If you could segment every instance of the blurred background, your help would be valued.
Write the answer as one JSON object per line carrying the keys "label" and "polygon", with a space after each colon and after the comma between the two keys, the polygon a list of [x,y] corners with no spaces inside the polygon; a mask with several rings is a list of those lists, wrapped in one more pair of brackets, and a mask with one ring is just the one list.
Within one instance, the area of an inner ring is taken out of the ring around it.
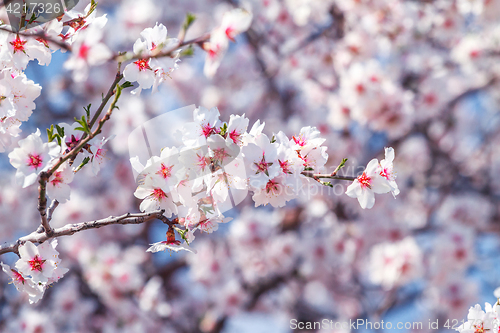
{"label": "blurred background", "polygon": [[[391,322],[393,329],[359,328],[364,332],[385,331],[430,332],[429,322],[439,321],[439,331],[461,324],[473,304],[494,303],[493,290],[500,285],[500,229],[499,218],[500,172],[499,89],[500,61],[500,0],[270,0],[224,1],[178,0],[162,1],[108,0],[98,3],[97,16],[108,15],[103,38],[112,51],[129,51],[142,30],[158,22],[167,26],[169,36],[176,37],[188,11],[197,17],[186,39],[198,37],[218,26],[224,12],[239,6],[253,12],[252,26],[232,43],[213,79],[203,76],[206,52],[196,46],[193,56],[183,58],[178,69],[156,95],[147,90],[139,96],[124,92],[113,117],[104,130],[105,136],[116,135],[109,143],[105,164],[97,178],[83,170],[72,183],[71,201],[57,207],[51,224],[56,227],[139,210],[139,201],[133,195],[136,185],[128,155],[127,137],[136,127],[171,110],[190,105],[219,108],[223,122],[232,114],[246,114],[252,124],[258,119],[267,123],[264,132],[270,136],[281,130],[291,137],[304,126],[316,126],[326,139],[331,170],[345,157],[349,159],[342,173],[356,176],[372,158],[383,159],[385,147],[394,147],[399,196],[377,195],[374,209],[362,210],[357,201],[343,194],[350,183],[340,181],[288,203],[285,208],[255,207],[250,197],[226,214],[235,219],[211,234],[199,235],[193,244],[198,253],[145,253],[148,244],[164,240],[167,227],[159,220],[140,225],[112,226],[59,238],[60,259],[71,270],[34,305],[29,305],[26,296],[17,292],[5,273],[0,275],[0,332],[173,332],[177,333],[254,332],[350,332],[350,327],[325,327],[309,330],[294,329],[293,321],[303,323],[327,320],[340,323],[352,321]],[[70,55],[57,51],[48,67],[30,62],[25,75],[43,87],[32,117],[22,125],[20,139],[40,128],[44,136],[45,127],[83,115],[83,105],[97,105],[115,76],[116,65],[112,62],[91,69],[87,81],[78,84],[62,66]],[[0,242],[11,241],[36,229],[39,224],[35,186],[22,189],[14,183],[14,171],[5,153],[0,156]],[[0,259],[12,265],[18,257],[8,253]],[[412,328],[396,329],[398,323],[412,323]],[[82,11],[88,3],[81,1],[75,9]]]}

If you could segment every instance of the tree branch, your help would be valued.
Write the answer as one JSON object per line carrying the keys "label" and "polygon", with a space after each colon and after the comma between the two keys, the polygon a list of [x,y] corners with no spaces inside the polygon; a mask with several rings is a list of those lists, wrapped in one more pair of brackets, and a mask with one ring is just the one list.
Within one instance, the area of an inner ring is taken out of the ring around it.
{"label": "tree branch", "polygon": [[[56,163],[47,171],[41,172],[39,176],[39,187],[38,208],[41,218],[41,223],[46,234],[50,237],[53,231],[50,226],[46,216],[47,212],[46,205],[47,205],[46,190],[46,185],[49,179],[56,170],[66,161],[72,159],[86,146],[88,142],[101,132],[103,126],[106,121],[109,120],[112,111],[116,106],[117,101],[120,96],[121,90],[117,88],[115,92],[115,87],[117,87],[118,82],[122,79],[123,75],[118,72],[106,96],[102,101],[94,117],[93,122],[97,118],[113,94],[115,97],[106,114],[98,123],[97,127],[94,131],[87,135],[83,135],[78,145],[65,155],[60,157],[57,163]],[[89,128],[92,128],[93,123],[91,122]]]}
{"label": "tree branch", "polygon": [[49,207],[47,215],[47,222],[50,222],[52,220],[52,216],[54,211],[57,207],[59,204],[59,202],[58,201],[54,199]]}
{"label": "tree branch", "polygon": [[0,255],[5,253],[12,252],[18,254],[18,247],[28,241],[35,243],[42,243],[50,239],[63,236],[68,236],[84,230],[95,229],[105,226],[115,224],[141,224],[151,220],[165,218],[163,215],[164,209],[146,213],[127,213],[117,217],[110,216],[108,218],[74,224],[68,224],[60,228],[53,229],[51,236],[49,236],[44,232],[35,231],[28,235],[21,237],[15,242],[9,244],[7,243],[0,246]]}
{"label": "tree branch", "polygon": [[353,181],[357,179],[357,177],[347,176],[336,176],[336,171],[333,172],[335,173],[329,174],[316,174],[312,171],[303,171],[301,174],[307,177],[313,178],[315,179],[324,178],[335,179],[344,180]]}
{"label": "tree branch", "polygon": [[183,46],[194,44],[201,44],[209,40],[210,36],[210,33],[207,33],[199,37],[186,41],[180,41],[176,45],[165,51],[160,50],[159,52],[154,52],[150,54],[139,54],[135,55],[130,52],[124,54],[120,53],[113,56],[111,59],[117,60],[121,63],[126,61],[144,59],[154,58],[169,57],[173,56],[173,53]]}

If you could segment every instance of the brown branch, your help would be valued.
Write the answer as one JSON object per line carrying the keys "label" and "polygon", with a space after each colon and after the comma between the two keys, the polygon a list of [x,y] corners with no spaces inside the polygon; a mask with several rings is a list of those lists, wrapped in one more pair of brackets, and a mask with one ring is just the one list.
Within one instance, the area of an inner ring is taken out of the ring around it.
{"label": "brown branch", "polygon": [[48,209],[47,218],[47,222],[49,222],[53,219],[52,218],[53,213],[59,204],[59,202],[58,201],[54,199]]}
{"label": "brown branch", "polygon": [[6,253],[12,252],[18,254],[18,247],[28,241],[35,243],[42,243],[50,239],[63,236],[68,236],[84,230],[92,229],[96,229],[104,226],[116,224],[141,224],[154,219],[162,219],[163,217],[164,209],[146,213],[127,213],[117,217],[110,216],[108,218],[74,224],[68,224],[60,228],[55,228],[50,236],[43,232],[36,231],[20,238],[15,242],[8,244],[8,243],[0,246],[0,255]]}
{"label": "brown branch", "polygon": [[183,46],[194,44],[200,45],[205,42],[209,40],[210,34],[208,33],[196,38],[186,41],[180,41],[176,45],[165,51],[161,51],[161,48],[158,52],[154,52],[150,54],[137,54],[135,55],[131,53],[125,53],[127,54],[119,53],[115,55],[110,59],[118,60],[119,62],[123,62],[133,60],[145,59],[154,58],[168,57],[172,57],[175,51],[176,51]]}
{"label": "brown branch", "polygon": [[317,174],[312,171],[303,171],[301,174],[307,177],[313,178],[315,179],[324,178],[335,179],[344,180],[353,181],[357,179],[357,177],[347,176],[336,176],[336,171],[333,172],[335,173],[329,174]]}
{"label": "brown branch", "polygon": [[[41,172],[39,176],[39,187],[38,208],[41,218],[41,223],[46,234],[50,237],[53,231],[50,226],[46,214],[47,214],[46,209],[47,202],[46,193],[46,183],[55,171],[66,161],[72,159],[86,146],[88,142],[101,132],[104,124],[109,119],[113,109],[116,107],[116,104],[121,94],[116,92],[122,90],[118,89],[114,89],[123,76],[122,74],[117,73],[116,77],[112,85],[105,98],[103,98],[102,102],[94,118],[96,119],[113,94],[115,97],[106,114],[98,123],[97,128],[92,132],[86,136],[84,135],[78,145],[65,155],[60,157],[58,161],[47,171]],[[91,128],[93,123],[88,127]]]}
{"label": "brown branch", "polygon": [[116,86],[123,77],[123,75],[119,72],[115,75],[115,79],[111,85],[108,91],[97,110],[89,124],[89,128],[92,129],[93,126],[102,112],[105,106],[108,102],[110,98],[114,95]]}
{"label": "brown branch", "polygon": [[[46,182],[45,178],[41,176],[39,180],[39,189],[38,206],[38,210],[41,217],[41,225],[43,226],[43,230],[46,234],[48,237],[52,237],[53,231],[49,224],[47,217],[47,207],[46,186]],[[48,179],[50,177],[47,177],[47,181]]]}

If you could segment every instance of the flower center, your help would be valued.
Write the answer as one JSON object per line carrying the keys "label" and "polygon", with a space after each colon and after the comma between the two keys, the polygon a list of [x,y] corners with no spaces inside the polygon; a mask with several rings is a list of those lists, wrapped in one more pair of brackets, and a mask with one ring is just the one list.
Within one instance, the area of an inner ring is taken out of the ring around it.
{"label": "flower center", "polygon": [[214,159],[220,161],[222,164],[223,160],[227,157],[230,157],[230,153],[229,155],[225,150],[225,148],[222,148],[218,149],[214,149]]}
{"label": "flower center", "polygon": [[98,159],[99,161],[103,159],[104,158],[106,154],[106,150],[101,148],[98,148],[96,152],[94,157]]}
{"label": "flower center", "polygon": [[257,174],[261,172],[265,173],[268,177],[269,176],[268,169],[268,167],[272,165],[274,163],[267,163],[265,160],[265,156],[263,155],[262,159],[260,162],[256,163],[253,164],[256,165],[257,169],[256,175]]}
{"label": "flower center", "polygon": [[395,180],[396,177],[395,176],[390,168],[383,168],[380,172],[379,174],[383,177],[390,181],[393,180]]}
{"label": "flower center", "polygon": [[39,256],[40,255],[36,255],[32,260],[28,261],[29,264],[32,271],[39,271],[41,272],[43,268],[43,265],[46,260],[42,260]]}
{"label": "flower center", "polygon": [[80,47],[78,54],[78,55],[80,58],[87,59],[90,48],[88,45],[84,44],[83,43]]}
{"label": "flower center", "polygon": [[278,183],[273,180],[269,180],[266,185],[266,193],[268,193],[269,194],[272,190],[273,194],[275,194],[279,191],[278,184]]}
{"label": "flower center", "polygon": [[292,138],[296,144],[297,144],[302,147],[306,145],[306,141],[304,137],[301,135],[297,138],[294,136],[292,136]]}
{"label": "flower center", "polygon": [[196,163],[199,168],[203,171],[208,164],[208,162],[204,155],[197,155],[197,163]]}
{"label": "flower center", "polygon": [[357,178],[358,182],[360,183],[362,188],[367,188],[365,187],[371,188],[371,178],[367,176],[365,172],[363,172],[363,174]]}
{"label": "flower center", "polygon": [[229,133],[230,140],[231,138],[235,144],[238,144],[240,141],[240,134],[234,130],[233,131]]}
{"label": "flower center", "polygon": [[283,172],[288,174],[292,174],[291,170],[290,172],[290,167],[288,159],[282,162],[283,161],[278,160],[278,161]]}
{"label": "flower center", "polygon": [[24,52],[24,46],[27,42],[20,39],[18,35],[15,40],[12,42],[10,42],[14,49],[14,53],[19,52]]}
{"label": "flower center", "polygon": [[65,142],[68,148],[71,150],[77,146],[80,140],[78,139],[73,135],[72,134],[70,140]]}
{"label": "flower center", "polygon": [[41,167],[42,165],[43,160],[41,156],[37,154],[28,154],[28,160],[27,165],[33,167],[31,168],[37,169]]}
{"label": "flower center", "polygon": [[155,198],[158,201],[160,201],[166,198],[167,198],[167,196],[165,192],[161,189],[159,188],[155,188],[152,193],[151,196]]}
{"label": "flower center", "polygon": [[167,167],[164,163],[161,163],[161,165],[160,170],[155,173],[159,175],[163,178],[166,179],[170,177],[171,175],[171,171],[173,167],[173,165]]}
{"label": "flower center", "polygon": [[53,176],[54,176],[54,180],[53,178],[50,182],[53,186],[55,186],[59,184],[63,183],[62,172],[60,171],[56,171]]}
{"label": "flower center", "polygon": [[13,274],[14,275],[13,280],[16,282],[24,284],[25,282],[25,280],[23,276],[18,272],[12,269],[11,270]]}
{"label": "flower center", "polygon": [[207,125],[202,125],[202,130],[205,137],[208,138],[209,136],[215,132],[213,127],[210,127],[209,124],[205,124]]}
{"label": "flower center", "polygon": [[149,59],[141,59],[134,62],[134,64],[136,64],[140,71],[149,70],[147,69],[151,70],[151,67],[149,65]]}

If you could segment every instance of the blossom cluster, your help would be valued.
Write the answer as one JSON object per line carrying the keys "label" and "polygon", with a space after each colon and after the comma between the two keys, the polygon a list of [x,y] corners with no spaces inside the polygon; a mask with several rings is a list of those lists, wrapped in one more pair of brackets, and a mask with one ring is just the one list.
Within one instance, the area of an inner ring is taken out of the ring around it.
{"label": "blossom cluster", "polygon": [[[65,123],[61,123],[57,126],[62,135],[59,136],[59,141],[43,142],[39,128],[38,130],[24,139],[18,141],[19,146],[8,155],[11,165],[16,168],[16,182],[24,188],[35,183],[41,172],[46,171],[54,167],[60,158],[69,153],[79,145],[85,133],[77,128],[82,125],[76,122],[71,125]],[[106,151],[102,146],[111,138],[103,138],[101,139],[93,138],[86,143],[75,159],[62,163],[52,174],[49,178],[47,184],[47,195],[52,199],[58,200],[61,204],[70,199],[70,190],[69,183],[71,183],[74,177],[74,173],[80,170],[86,163],[91,163],[94,175],[97,175],[101,166],[105,159]]]}
{"label": "blossom cluster", "polygon": [[[209,110],[203,107],[197,107],[193,113],[194,121],[184,125],[179,134],[184,144],[179,147],[164,147],[159,156],[153,156],[143,165],[137,156],[131,158],[132,165],[138,174],[138,186],[134,195],[141,200],[140,209],[145,212],[163,209],[167,218],[175,216],[186,229],[180,233],[188,245],[194,238],[194,231],[209,232],[217,230],[219,223],[228,222],[222,213],[250,190],[256,207],[269,204],[274,207],[282,207],[289,201],[296,198],[316,182],[306,172],[318,173],[324,170],[328,159],[327,147],[323,146],[325,139],[320,138],[320,132],[314,127],[303,127],[298,134],[289,138],[281,131],[271,137],[263,133],[265,123],[256,122],[248,132],[249,119],[242,115],[231,115],[228,123],[220,122],[220,112],[215,107]],[[386,193],[391,191],[395,195],[399,193],[393,169],[394,149],[386,148],[386,158],[379,163],[375,158],[369,163],[365,172],[350,185],[346,192],[349,196],[358,198],[362,208],[371,208],[375,201],[373,193]],[[153,252],[167,249],[176,251],[189,248],[175,239],[175,230],[171,227],[167,233],[167,240],[153,245],[149,250]]]}
{"label": "blossom cluster", "polygon": [[[88,74],[88,67],[98,65],[110,58],[112,52],[101,42],[102,36],[102,29],[107,21],[106,15],[96,18],[95,4],[89,4],[83,13],[73,10],[65,12],[63,17],[51,21],[41,26],[34,27],[25,31],[23,35],[9,32],[6,24],[0,25],[4,30],[0,30],[0,152],[4,152],[12,143],[12,137],[17,137],[21,131],[19,127],[24,122],[28,120],[35,108],[34,100],[41,94],[41,86],[28,79],[23,72],[30,61],[36,60],[39,65],[50,65],[53,53],[58,50],[65,52],[67,48],[72,47],[71,57],[64,64],[65,68],[72,70],[75,81],[82,81],[86,79]],[[49,38],[52,42],[48,42]]]}
{"label": "blossom cluster", "polygon": [[[493,305],[489,304],[491,303],[486,302],[484,312],[479,304],[477,304],[469,309],[467,321],[463,321],[461,325],[454,329],[461,333],[469,333],[489,331],[498,331],[500,328],[500,304],[498,301]],[[494,293],[496,297],[500,296],[500,288],[497,288]]]}
{"label": "blossom cluster", "polygon": [[42,298],[47,287],[56,282],[69,270],[60,265],[59,252],[55,249],[58,243],[56,239],[42,243],[38,247],[28,240],[25,244],[19,246],[19,259],[15,264],[15,269],[4,263],[0,263],[4,272],[9,275],[18,291],[26,293],[29,297],[29,303],[35,303]]}
{"label": "blossom cluster", "polygon": [[176,50],[172,61],[168,61],[165,57],[161,58],[154,58],[153,56],[160,54],[162,50],[171,50],[178,45],[178,39],[167,37],[167,28],[162,24],[157,24],[152,28],[147,28],[141,32],[141,38],[137,39],[133,46],[133,53],[140,58],[127,65],[124,70],[123,74],[126,80],[139,83],[139,87],[133,92],[139,94],[144,89],[148,89],[152,87],[152,91],[156,92],[160,84],[167,79],[174,70],[178,68],[180,49]]}

